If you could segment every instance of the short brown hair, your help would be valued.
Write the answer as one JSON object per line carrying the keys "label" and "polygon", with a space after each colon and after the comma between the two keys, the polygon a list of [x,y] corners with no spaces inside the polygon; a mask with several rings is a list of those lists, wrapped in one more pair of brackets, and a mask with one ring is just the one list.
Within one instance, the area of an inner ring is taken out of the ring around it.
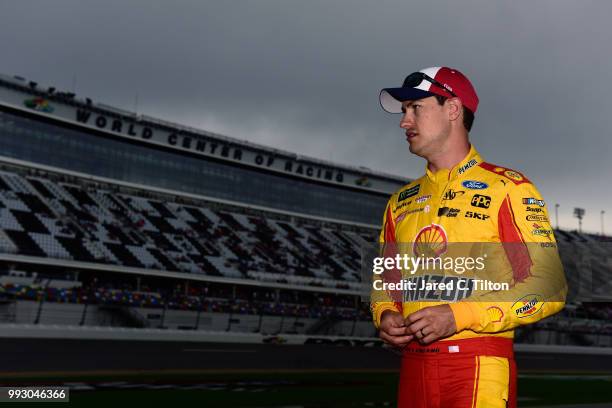
{"label": "short brown hair", "polygon": [[[470,132],[471,129],[474,121],[474,116],[473,112],[468,109],[464,106],[463,107],[463,122],[464,128],[468,131],[466,132]],[[437,95],[433,95],[436,99],[438,101],[439,105],[443,105],[448,98],[443,96]]]}

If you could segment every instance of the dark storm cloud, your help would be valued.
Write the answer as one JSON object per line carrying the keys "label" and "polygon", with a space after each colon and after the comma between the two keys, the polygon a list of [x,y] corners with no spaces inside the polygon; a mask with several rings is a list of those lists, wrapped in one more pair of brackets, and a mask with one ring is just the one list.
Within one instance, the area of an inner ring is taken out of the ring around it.
{"label": "dark storm cloud", "polygon": [[612,103],[608,97],[612,73],[612,32],[607,21],[612,9],[609,3],[580,1],[498,2],[485,1],[383,2],[359,1],[278,1],[108,2],[4,2],[0,9],[1,71],[71,89],[75,74],[77,94],[132,110],[138,94],[138,112],[325,159],[412,177],[422,174],[423,161],[410,156],[396,117],[380,111],[377,97],[380,87],[398,85],[406,74],[426,66],[451,65],[463,71],[472,79],[482,101],[471,138],[487,160],[522,170],[535,181],[550,204],[560,203],[561,224],[572,228],[571,209],[576,206],[587,208],[586,228],[599,231],[599,211],[604,208],[612,217],[611,193],[606,181],[611,174],[609,119]]}

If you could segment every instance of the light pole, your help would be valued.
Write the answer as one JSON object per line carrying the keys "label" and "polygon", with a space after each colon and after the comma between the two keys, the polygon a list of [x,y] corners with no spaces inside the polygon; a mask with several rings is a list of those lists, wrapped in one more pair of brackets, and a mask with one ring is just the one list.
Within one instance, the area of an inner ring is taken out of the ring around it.
{"label": "light pole", "polygon": [[559,225],[558,214],[558,210],[560,206],[558,203],[556,204],[555,205],[555,213],[556,225],[556,229],[559,230]]}
{"label": "light pole", "polygon": [[604,234],[604,217],[605,211],[603,210],[602,209],[600,213],[601,219],[601,235],[603,238]]}
{"label": "light pole", "polygon": [[574,214],[573,212],[574,217],[578,218],[579,222],[579,233],[583,232],[582,231],[582,220],[585,213],[585,210],[581,208],[574,208]]}

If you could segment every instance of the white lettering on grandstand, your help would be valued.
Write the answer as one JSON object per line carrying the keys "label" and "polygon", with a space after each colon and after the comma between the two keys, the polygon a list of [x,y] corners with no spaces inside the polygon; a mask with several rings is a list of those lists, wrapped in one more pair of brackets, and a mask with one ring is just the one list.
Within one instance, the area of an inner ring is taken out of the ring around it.
{"label": "white lettering on grandstand", "polygon": [[231,145],[225,142],[205,138],[196,134],[191,135],[172,131],[168,132],[161,132],[151,127],[143,126],[133,123],[127,123],[119,119],[110,119],[103,115],[93,113],[85,109],[76,109],[76,121],[83,124],[93,124],[97,129],[107,130],[126,136],[159,142],[163,140],[166,145],[219,158],[242,162],[248,162],[257,166],[273,169],[302,176],[340,183],[344,183],[344,174],[334,169],[311,165],[290,159],[278,159],[272,155],[247,151],[243,148]]}
{"label": "white lettering on grandstand", "polygon": [[[84,127],[127,138],[235,163],[328,183],[346,185],[354,188],[387,193],[394,191],[407,180],[394,179],[365,170],[345,168],[306,158],[301,158],[291,153],[278,151],[274,149],[255,145],[207,132],[161,121],[154,118],[145,117],[98,104],[87,106],[83,103],[68,104],[51,97],[47,99],[33,95],[26,88],[6,87],[3,82],[0,86],[0,105]],[[44,101],[49,109],[41,110],[27,104],[34,98]]]}

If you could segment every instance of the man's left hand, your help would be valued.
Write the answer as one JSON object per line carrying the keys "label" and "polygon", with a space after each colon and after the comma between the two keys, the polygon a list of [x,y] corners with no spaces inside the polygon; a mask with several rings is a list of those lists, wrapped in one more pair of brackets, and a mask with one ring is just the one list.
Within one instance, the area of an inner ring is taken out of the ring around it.
{"label": "man's left hand", "polygon": [[426,307],[409,315],[405,320],[407,328],[406,332],[410,335],[414,335],[422,344],[427,344],[442,338],[450,336],[456,333],[456,325],[453,312],[448,304]]}

